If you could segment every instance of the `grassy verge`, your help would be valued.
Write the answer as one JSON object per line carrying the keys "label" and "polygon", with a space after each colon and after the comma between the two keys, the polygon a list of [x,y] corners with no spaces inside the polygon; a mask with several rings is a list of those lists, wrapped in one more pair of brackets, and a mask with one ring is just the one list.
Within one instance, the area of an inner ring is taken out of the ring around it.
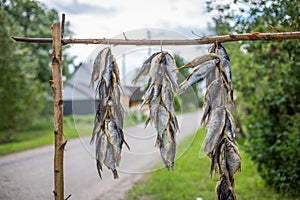
{"label": "grassy verge", "polygon": [[[34,123],[28,130],[22,131],[17,131],[14,135],[13,141],[5,141],[8,136],[7,131],[0,131],[0,155],[4,155],[12,153],[30,149],[40,147],[46,145],[53,144],[54,137],[53,134],[53,120],[49,119],[41,119]],[[69,140],[69,139],[91,135],[93,128],[94,115],[80,115],[76,116],[68,116],[64,117],[64,134],[65,140]],[[128,115],[125,119],[125,127],[132,126],[136,124]]]}
{"label": "grassy verge", "polygon": [[[175,163],[175,171],[173,172],[161,169],[150,174],[146,174],[141,180],[137,182],[127,194],[126,199],[144,200],[193,199],[200,197],[204,200],[211,200],[215,199],[214,192],[215,194],[215,186],[218,176],[216,174],[211,180],[208,177],[210,166],[210,162],[208,158],[199,155],[201,145],[204,139],[205,134],[203,130],[199,130],[189,149],[184,153],[182,157],[178,158]],[[264,182],[256,170],[255,167],[249,158],[244,152],[240,145],[240,151],[242,158],[242,172],[238,172],[235,176],[236,191],[238,199],[267,200],[288,199],[277,194],[271,189],[265,186]],[[182,149],[185,145],[189,144],[192,137],[180,143],[178,150]]]}

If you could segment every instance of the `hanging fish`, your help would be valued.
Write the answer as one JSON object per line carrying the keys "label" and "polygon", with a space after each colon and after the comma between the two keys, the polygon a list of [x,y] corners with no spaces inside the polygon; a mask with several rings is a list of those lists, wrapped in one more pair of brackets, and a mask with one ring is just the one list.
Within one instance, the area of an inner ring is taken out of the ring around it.
{"label": "hanging fish", "polygon": [[97,171],[101,179],[102,179],[101,173],[104,165],[112,171],[114,179],[119,177],[116,167],[119,165],[121,158],[121,152],[124,142],[128,149],[130,148],[124,139],[123,129],[124,111],[120,101],[120,93],[121,89],[120,82],[120,74],[116,60],[112,54],[110,49],[108,47],[100,51],[95,60],[90,84],[92,87],[97,80],[98,82],[96,89],[96,94],[99,98],[99,103],[95,118],[93,131],[91,139],[91,144],[97,137],[95,146]]}
{"label": "hanging fish", "polygon": [[102,180],[102,176],[101,174],[102,170],[102,166],[105,158],[106,158],[107,145],[108,143],[106,134],[103,131],[100,136],[99,134],[97,137],[96,146],[96,164],[98,172],[99,175]]}
{"label": "hanging fish", "polygon": [[204,107],[202,116],[201,120],[201,124],[203,125],[206,124],[209,118],[212,111],[213,110],[218,106],[225,105],[226,99],[225,101],[226,95],[225,91],[224,93],[224,88],[222,80],[220,78],[218,79],[213,81],[208,87],[204,96],[204,103],[203,107]]}
{"label": "hanging fish", "polygon": [[220,43],[218,43],[217,46],[217,52],[220,58],[220,65],[222,70],[221,71],[223,72],[225,81],[229,92],[230,96],[229,96],[232,102],[233,102],[233,94],[232,77],[230,64],[230,60],[226,50],[222,44]]}
{"label": "hanging fish", "polygon": [[178,70],[184,69],[187,68],[194,68],[205,62],[218,58],[220,57],[216,54],[214,53],[210,53],[208,54],[202,55],[194,59],[188,63],[184,65],[177,69]]}
{"label": "hanging fish", "polygon": [[102,74],[105,69],[106,64],[106,60],[108,55],[111,51],[110,48],[106,47],[98,53],[95,59],[93,66],[93,70],[90,83],[90,87],[94,88],[94,82],[98,80],[101,76],[102,78]]}
{"label": "hanging fish", "polygon": [[134,79],[132,80],[132,84],[134,84],[135,85],[140,78],[148,74],[150,70],[151,67],[151,63],[154,57],[158,55],[156,54],[160,54],[162,52],[157,52],[153,54],[143,63],[143,64],[141,69]]}
{"label": "hanging fish", "polygon": [[217,183],[216,188],[216,199],[221,200],[236,200],[237,198],[235,194],[234,188],[231,183],[227,178],[225,175],[221,175]]}
{"label": "hanging fish", "polygon": [[160,150],[161,157],[167,169],[174,169],[174,162],[176,150],[176,144],[175,137],[178,130],[178,124],[174,107],[174,103],[173,92],[178,89],[177,80],[176,65],[174,57],[169,53],[164,51],[162,52],[157,52],[152,55],[144,62],[141,70],[134,79],[133,82],[135,83],[143,76],[148,76],[148,83],[144,93],[142,105],[149,104],[149,109],[150,111],[149,116],[145,124],[146,127],[150,121],[152,122],[157,132],[157,138],[155,144]]}
{"label": "hanging fish", "polygon": [[220,136],[222,136],[223,131],[225,126],[226,112],[225,108],[223,106],[219,106],[214,109],[211,115],[211,117],[206,127],[206,132],[207,132],[205,140],[205,144],[204,149],[207,155],[210,157],[212,152],[218,143],[218,140]]}
{"label": "hanging fish", "polygon": [[[215,67],[212,71],[211,70],[208,74],[206,78],[206,87],[208,88],[209,86],[212,82],[220,77],[220,73],[219,71],[220,67],[219,66],[220,62],[219,62],[216,68]],[[212,44],[208,52],[210,53],[208,54],[214,53],[212,54],[217,54],[216,48],[216,44]]]}
{"label": "hanging fish", "polygon": [[221,160],[223,160],[223,164],[221,166],[221,171],[224,172],[226,171],[228,175],[230,180],[232,180],[235,173],[240,170],[241,166],[241,157],[237,148],[235,144],[232,142],[228,140],[226,140],[225,147],[224,155],[225,157]]}
{"label": "hanging fish", "polygon": [[230,60],[226,50],[221,43],[216,43],[211,46],[208,54],[196,58],[178,69],[191,68],[195,69],[181,85],[180,92],[184,92],[187,88],[200,81],[206,78],[206,91],[204,97],[204,105],[203,114],[201,120],[202,125],[206,126],[206,134],[204,148],[206,155],[211,159],[210,178],[214,172],[219,172],[220,176],[216,188],[216,199],[221,200],[230,199],[235,200],[236,198],[234,187],[234,175],[241,167],[241,159],[235,139],[235,123],[233,117],[227,108],[228,100],[229,98],[233,103],[233,93],[231,69],[230,64]]}
{"label": "hanging fish", "polygon": [[176,149],[175,133],[174,130],[171,125],[170,125],[165,132],[162,133],[162,137],[160,143],[159,142],[160,152],[161,156],[163,161],[165,165],[168,170],[171,168],[173,171],[174,169],[174,164]]}
{"label": "hanging fish", "polygon": [[99,134],[102,126],[107,114],[107,107],[106,103],[109,97],[107,92],[105,82],[103,81],[102,80],[99,86],[99,102],[94,121],[94,126],[92,136],[90,142],[92,144],[94,142],[95,136]]}
{"label": "hanging fish", "polygon": [[177,77],[177,73],[176,68],[177,70],[175,58],[171,54],[167,53],[165,56],[166,60],[166,72],[168,79],[170,82],[172,87],[175,92],[178,90]]}
{"label": "hanging fish", "polygon": [[183,92],[191,86],[205,79],[208,74],[209,73],[214,69],[219,62],[219,59],[214,59],[205,62],[197,66],[187,78],[184,82],[180,84],[181,87],[178,93],[180,93],[179,94]]}

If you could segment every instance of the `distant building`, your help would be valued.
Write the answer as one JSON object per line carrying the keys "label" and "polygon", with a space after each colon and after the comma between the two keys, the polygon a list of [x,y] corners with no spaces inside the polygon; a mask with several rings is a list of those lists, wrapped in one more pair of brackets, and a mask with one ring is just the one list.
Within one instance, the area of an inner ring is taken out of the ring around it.
{"label": "distant building", "polygon": [[[82,65],[75,71],[71,79],[64,83],[64,115],[79,114],[94,114],[98,105],[98,101],[95,97],[95,90],[89,87],[89,84],[92,71],[92,66],[91,62]],[[123,106],[126,111],[135,110],[130,108],[136,107],[141,103],[143,94],[140,87],[127,86],[122,86],[121,97],[121,102]]]}

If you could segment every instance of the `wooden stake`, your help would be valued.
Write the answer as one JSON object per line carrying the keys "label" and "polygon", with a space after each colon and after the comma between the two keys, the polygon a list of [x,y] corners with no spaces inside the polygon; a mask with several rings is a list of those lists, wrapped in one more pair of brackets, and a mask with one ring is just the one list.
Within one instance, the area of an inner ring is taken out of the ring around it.
{"label": "wooden stake", "polygon": [[52,74],[53,82],[52,86],[54,99],[54,137],[55,141],[54,158],[54,192],[53,190],[55,200],[64,200],[64,170],[63,166],[64,156],[64,148],[67,142],[64,142],[63,123],[63,92],[62,69],[62,53],[61,32],[61,28],[60,23],[56,23],[51,26],[52,32],[52,44],[53,48],[52,57]]}

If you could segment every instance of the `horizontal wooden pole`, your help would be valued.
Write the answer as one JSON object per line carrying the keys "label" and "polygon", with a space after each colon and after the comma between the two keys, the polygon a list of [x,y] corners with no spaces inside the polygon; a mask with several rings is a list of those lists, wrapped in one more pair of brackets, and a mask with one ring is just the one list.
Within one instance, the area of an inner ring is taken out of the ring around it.
{"label": "horizontal wooden pole", "polygon": [[[217,42],[226,43],[224,42],[243,41],[252,41],[261,40],[268,41],[285,40],[300,39],[300,31],[295,32],[291,32],[269,33],[261,33],[257,32],[253,33],[237,34],[231,34],[227,35],[206,37],[206,36],[196,39],[190,39],[168,40],[148,40],[144,39],[140,40],[134,39],[87,39],[65,38],[61,40],[63,45],[72,44],[99,44],[122,45],[134,45],[138,46],[143,45],[192,45],[209,44]],[[52,43],[52,38],[32,38],[20,37],[12,36],[12,39],[19,42],[40,43]]]}

